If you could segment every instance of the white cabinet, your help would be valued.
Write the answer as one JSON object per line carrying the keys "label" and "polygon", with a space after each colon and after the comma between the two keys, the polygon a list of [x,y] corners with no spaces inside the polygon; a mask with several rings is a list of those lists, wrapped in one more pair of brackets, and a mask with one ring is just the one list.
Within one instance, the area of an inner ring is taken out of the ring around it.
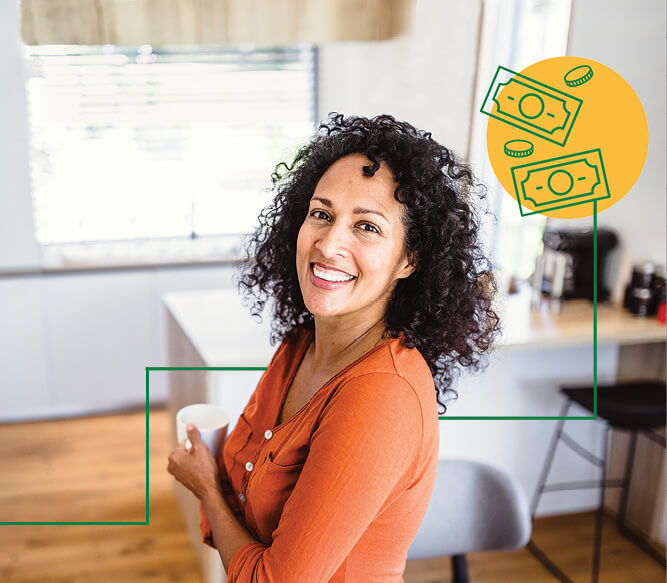
{"label": "white cabinet", "polygon": [[44,331],[50,350],[54,401],[74,410],[118,408],[143,402],[145,393],[145,369],[151,350],[152,299],[151,294],[151,274],[144,271],[130,271],[63,275],[45,278],[45,297],[46,327]]}
{"label": "white cabinet", "polygon": [[[23,276],[0,278],[0,421],[5,421],[100,412],[142,405],[145,401],[145,366],[167,366],[166,314],[160,297],[171,291],[231,288],[232,266],[217,266],[155,268]],[[150,396],[151,402],[165,402],[167,395],[167,375],[156,372],[151,376]]]}
{"label": "white cabinet", "polygon": [[42,333],[44,316],[42,302],[43,286],[40,278],[0,279],[0,372],[0,421],[20,417],[30,417],[34,411],[45,410],[51,405],[50,398],[47,349],[46,340]]}

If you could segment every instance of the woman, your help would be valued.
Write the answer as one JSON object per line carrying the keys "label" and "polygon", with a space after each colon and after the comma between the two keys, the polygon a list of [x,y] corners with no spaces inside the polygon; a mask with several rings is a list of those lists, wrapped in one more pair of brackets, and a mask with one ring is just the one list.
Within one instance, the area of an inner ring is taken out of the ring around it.
{"label": "woman", "polygon": [[202,442],[195,427],[187,428],[192,447],[186,451],[184,442],[170,455],[168,470],[201,500],[203,541],[218,549],[230,582],[321,583],[402,582],[406,554],[425,514],[434,484],[439,445],[438,412],[457,368],[478,366],[498,327],[490,302],[494,291],[493,279],[477,242],[478,225],[475,210],[479,197],[471,171],[428,134],[385,114],[372,119],[332,114],[317,136],[300,150],[292,167],[281,163],[272,176],[277,195],[264,212],[248,248],[251,259],[240,276],[240,286],[254,298],[253,314],[261,313],[268,295],[273,297],[273,340],[283,340],[216,462]]}

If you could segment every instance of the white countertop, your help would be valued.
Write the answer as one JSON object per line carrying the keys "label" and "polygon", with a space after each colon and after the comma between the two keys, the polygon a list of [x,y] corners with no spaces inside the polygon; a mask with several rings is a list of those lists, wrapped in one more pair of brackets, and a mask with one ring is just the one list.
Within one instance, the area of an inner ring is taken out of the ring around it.
{"label": "white countertop", "polygon": [[[270,346],[270,305],[263,312],[264,322],[260,324],[252,317],[235,289],[171,292],[163,296],[163,302],[193,344],[207,366],[267,366],[277,346]],[[528,293],[505,297],[500,309],[503,333],[497,345],[502,350],[530,350],[592,345],[593,340],[593,305],[585,300],[565,301],[560,314],[551,313],[546,308],[530,311]],[[620,307],[600,304],[598,308],[598,344],[637,344],[665,342],[666,328],[654,318],[638,319]],[[248,346],[254,349],[249,353]]]}
{"label": "white countertop", "polygon": [[[504,329],[500,344],[507,349],[535,349],[593,345],[594,308],[592,302],[585,300],[571,300],[562,302],[561,312],[557,314],[550,312],[544,302],[539,310],[529,308],[530,294],[525,292],[504,298],[501,310],[501,323]],[[622,345],[666,342],[666,327],[654,318],[637,318],[620,306],[609,304],[597,304],[597,334],[598,344],[615,344]]]}
{"label": "white countertop", "polygon": [[[191,342],[207,366],[249,366],[267,366],[277,347],[269,344],[270,329],[270,305],[267,304],[263,313],[263,322],[259,323],[251,315],[249,309],[242,305],[242,299],[235,289],[221,289],[166,293],[162,299],[164,304]],[[249,346],[253,347],[252,353],[247,350]]]}

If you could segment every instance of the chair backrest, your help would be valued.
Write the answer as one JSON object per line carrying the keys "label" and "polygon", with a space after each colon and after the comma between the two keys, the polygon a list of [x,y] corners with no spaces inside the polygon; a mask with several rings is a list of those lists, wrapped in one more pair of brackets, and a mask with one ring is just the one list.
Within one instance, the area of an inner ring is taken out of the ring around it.
{"label": "chair backrest", "polygon": [[472,552],[490,550],[519,549],[527,543],[531,534],[531,519],[527,500],[516,480],[502,470],[480,462],[465,460],[439,460],[434,490],[421,527],[408,552],[407,560],[466,554]]}

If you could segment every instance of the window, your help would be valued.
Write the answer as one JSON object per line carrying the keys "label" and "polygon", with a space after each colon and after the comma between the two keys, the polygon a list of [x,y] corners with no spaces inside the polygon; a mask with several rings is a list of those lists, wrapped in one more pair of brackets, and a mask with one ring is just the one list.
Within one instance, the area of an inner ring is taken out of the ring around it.
{"label": "window", "polygon": [[[484,0],[484,26],[476,92],[478,109],[499,64],[518,72],[536,61],[566,54],[571,5],[571,0]],[[488,185],[490,205],[498,219],[497,226],[486,230],[488,247],[491,252],[494,264],[501,276],[501,283],[507,287],[511,278],[526,279],[533,273],[536,258],[542,247],[541,238],[546,221],[543,215],[521,217],[517,210],[517,203],[503,190],[492,169],[486,149],[486,130],[488,117],[477,114],[472,136],[471,156],[482,181]]]}
{"label": "window", "polygon": [[293,45],[276,48],[214,47],[155,48],[147,45],[139,47],[99,46],[27,46],[30,73],[27,85],[31,139],[31,174],[36,238],[43,248],[56,247],[81,255],[96,242],[97,248],[110,248],[109,242],[152,242],[169,239],[177,245],[202,237],[239,243],[240,235],[253,229],[260,209],[269,202],[270,173],[279,161],[290,161],[298,147],[313,134],[316,118],[315,48],[311,45]]}

